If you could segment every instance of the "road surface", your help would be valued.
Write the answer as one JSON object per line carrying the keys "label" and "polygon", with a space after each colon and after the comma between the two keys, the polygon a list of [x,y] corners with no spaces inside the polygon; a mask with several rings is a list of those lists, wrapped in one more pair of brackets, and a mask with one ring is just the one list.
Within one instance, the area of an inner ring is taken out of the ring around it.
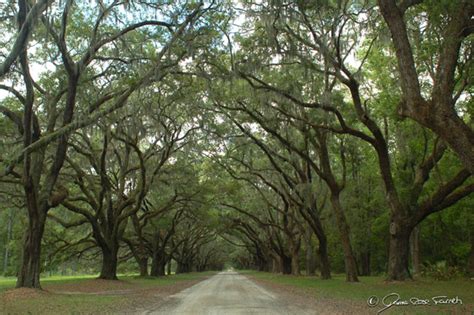
{"label": "road surface", "polygon": [[206,315],[269,314],[296,314],[294,315],[315,314],[310,310],[306,309],[301,305],[292,305],[283,299],[261,287],[244,276],[232,271],[222,272],[210,278],[171,296],[167,301],[155,309],[144,312],[143,314]]}

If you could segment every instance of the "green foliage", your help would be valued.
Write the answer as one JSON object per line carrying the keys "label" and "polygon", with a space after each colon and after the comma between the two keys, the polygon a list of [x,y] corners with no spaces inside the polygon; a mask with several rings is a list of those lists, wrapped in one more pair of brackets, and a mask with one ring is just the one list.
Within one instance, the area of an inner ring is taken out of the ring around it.
{"label": "green foliage", "polygon": [[460,277],[462,273],[459,267],[455,266],[449,266],[446,261],[439,261],[433,264],[428,264],[422,268],[422,275],[428,277],[432,278],[436,280],[450,280],[455,279]]}
{"label": "green foliage", "polygon": [[[149,259],[166,232],[173,235],[163,249],[175,267],[178,257],[191,257],[195,266],[207,258],[217,267],[230,262],[243,267],[255,267],[258,259],[268,269],[279,263],[275,257],[291,256],[290,247],[298,247],[296,257],[302,267],[305,254],[321,246],[309,222],[316,216],[328,242],[330,264],[334,272],[345,271],[339,214],[331,207],[330,197],[339,198],[348,227],[351,246],[360,269],[368,266],[372,274],[384,274],[387,269],[390,221],[396,209],[386,190],[391,188],[407,217],[414,215],[457,175],[463,166],[450,148],[431,166],[427,162],[442,142],[435,133],[417,122],[398,116],[405,97],[401,90],[397,59],[390,32],[374,1],[242,1],[237,9],[232,1],[206,2],[194,21],[171,43],[187,15],[201,5],[199,1],[132,1],[109,3],[75,1],[65,17],[65,0],[53,4],[36,25],[26,51],[35,83],[33,108],[41,140],[61,128],[68,92],[67,54],[80,72],[72,120],[82,121],[115,104],[114,110],[67,135],[68,149],[55,188],[66,187],[69,199],[50,210],[44,233],[41,266],[45,274],[96,273],[102,257],[96,231],[107,233],[106,241],[119,243],[120,271],[129,273],[138,267],[130,243],[139,244]],[[418,222],[423,275],[439,279],[457,276],[468,264],[472,247],[473,213],[474,200],[470,194]],[[0,116],[0,172],[17,159],[13,173],[0,177],[0,201],[6,205],[0,212],[0,266],[7,276],[18,272],[24,228],[28,225],[25,197],[25,156],[21,156],[25,136],[4,110]],[[429,0],[406,9],[405,21],[423,96],[430,101],[447,24],[461,2]],[[453,97],[459,93],[454,108],[466,125],[472,127],[473,107],[472,64],[472,35],[462,41],[456,63]],[[41,197],[57,153],[56,140],[31,154],[37,195]],[[0,27],[4,31],[3,56],[11,49],[16,28],[14,1],[1,5]],[[23,71],[17,62],[2,82],[26,97]],[[23,123],[24,104],[10,93],[0,103]],[[147,25],[113,38],[131,24],[152,20],[164,21],[170,25]],[[472,175],[451,192],[451,196],[473,183]],[[64,202],[72,202],[83,210],[67,211]],[[312,248],[301,243],[309,229]],[[137,148],[146,156],[143,172]],[[11,234],[5,223],[14,215]],[[132,92],[122,104],[116,103],[132,88]],[[95,50],[92,46],[104,40],[108,43]],[[94,57],[83,64],[79,62],[89,54]],[[141,197],[138,187],[149,185]],[[380,157],[385,153],[389,156],[385,165]],[[244,19],[243,26],[236,26],[237,20]],[[429,172],[420,176],[424,166]],[[327,166],[323,152],[328,152]]]}

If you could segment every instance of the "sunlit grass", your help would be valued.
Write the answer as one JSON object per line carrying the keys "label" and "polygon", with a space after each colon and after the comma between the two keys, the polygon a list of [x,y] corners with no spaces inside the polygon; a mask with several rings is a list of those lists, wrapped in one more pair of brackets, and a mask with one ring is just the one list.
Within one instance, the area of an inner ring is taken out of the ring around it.
{"label": "sunlit grass", "polygon": [[16,278],[10,277],[0,277],[0,291],[11,287],[14,287],[16,283]]}
{"label": "sunlit grass", "polygon": [[[97,278],[97,275],[82,275],[66,276],[54,275],[52,276],[45,276],[41,277],[41,282],[43,283],[66,282],[77,281]],[[15,287],[16,283],[16,277],[0,277],[0,290],[4,290],[6,289]]]}
{"label": "sunlit grass", "polygon": [[[151,286],[172,284],[179,281],[192,280],[208,275],[214,274],[215,272],[208,271],[210,272],[190,273],[180,274],[176,275],[173,273],[169,276],[157,277],[159,278],[151,277],[141,277],[137,274],[118,274],[119,280],[126,281],[133,284]],[[63,276],[59,275],[45,276],[41,276],[41,282],[45,287],[49,284],[60,284],[73,283],[91,279],[97,279],[98,273],[93,275],[79,275]],[[14,288],[16,284],[16,277],[0,277],[0,291],[7,289]]]}

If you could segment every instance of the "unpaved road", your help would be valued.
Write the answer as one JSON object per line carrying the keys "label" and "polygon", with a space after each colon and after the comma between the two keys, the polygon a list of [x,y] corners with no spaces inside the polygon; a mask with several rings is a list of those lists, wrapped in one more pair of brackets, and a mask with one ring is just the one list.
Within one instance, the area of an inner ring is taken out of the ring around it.
{"label": "unpaved road", "polygon": [[228,271],[220,273],[187,289],[169,297],[167,301],[155,309],[146,311],[142,314],[209,315],[266,314],[296,314],[294,315],[315,314],[310,309],[306,309],[300,305],[293,305],[281,299],[276,295],[266,290],[244,276],[237,273]]}

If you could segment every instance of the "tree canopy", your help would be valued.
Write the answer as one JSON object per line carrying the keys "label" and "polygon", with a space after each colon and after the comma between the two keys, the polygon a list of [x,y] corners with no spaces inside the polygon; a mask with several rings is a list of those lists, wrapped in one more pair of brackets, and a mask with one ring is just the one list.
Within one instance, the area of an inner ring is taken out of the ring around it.
{"label": "tree canopy", "polygon": [[385,274],[388,280],[403,280],[428,273],[437,262],[464,274],[474,273],[474,198],[473,66],[472,61],[474,5],[469,1],[389,0],[243,1],[41,1],[18,0],[0,4],[3,42],[0,46],[0,201],[0,248],[3,273],[18,275],[17,287],[40,287],[40,273],[65,271],[98,272],[103,279],[116,279],[119,270],[135,271],[143,276],[224,268],[230,266],[293,274],[320,272],[321,279],[330,279],[332,273],[345,272],[347,281],[359,281],[359,275]]}

